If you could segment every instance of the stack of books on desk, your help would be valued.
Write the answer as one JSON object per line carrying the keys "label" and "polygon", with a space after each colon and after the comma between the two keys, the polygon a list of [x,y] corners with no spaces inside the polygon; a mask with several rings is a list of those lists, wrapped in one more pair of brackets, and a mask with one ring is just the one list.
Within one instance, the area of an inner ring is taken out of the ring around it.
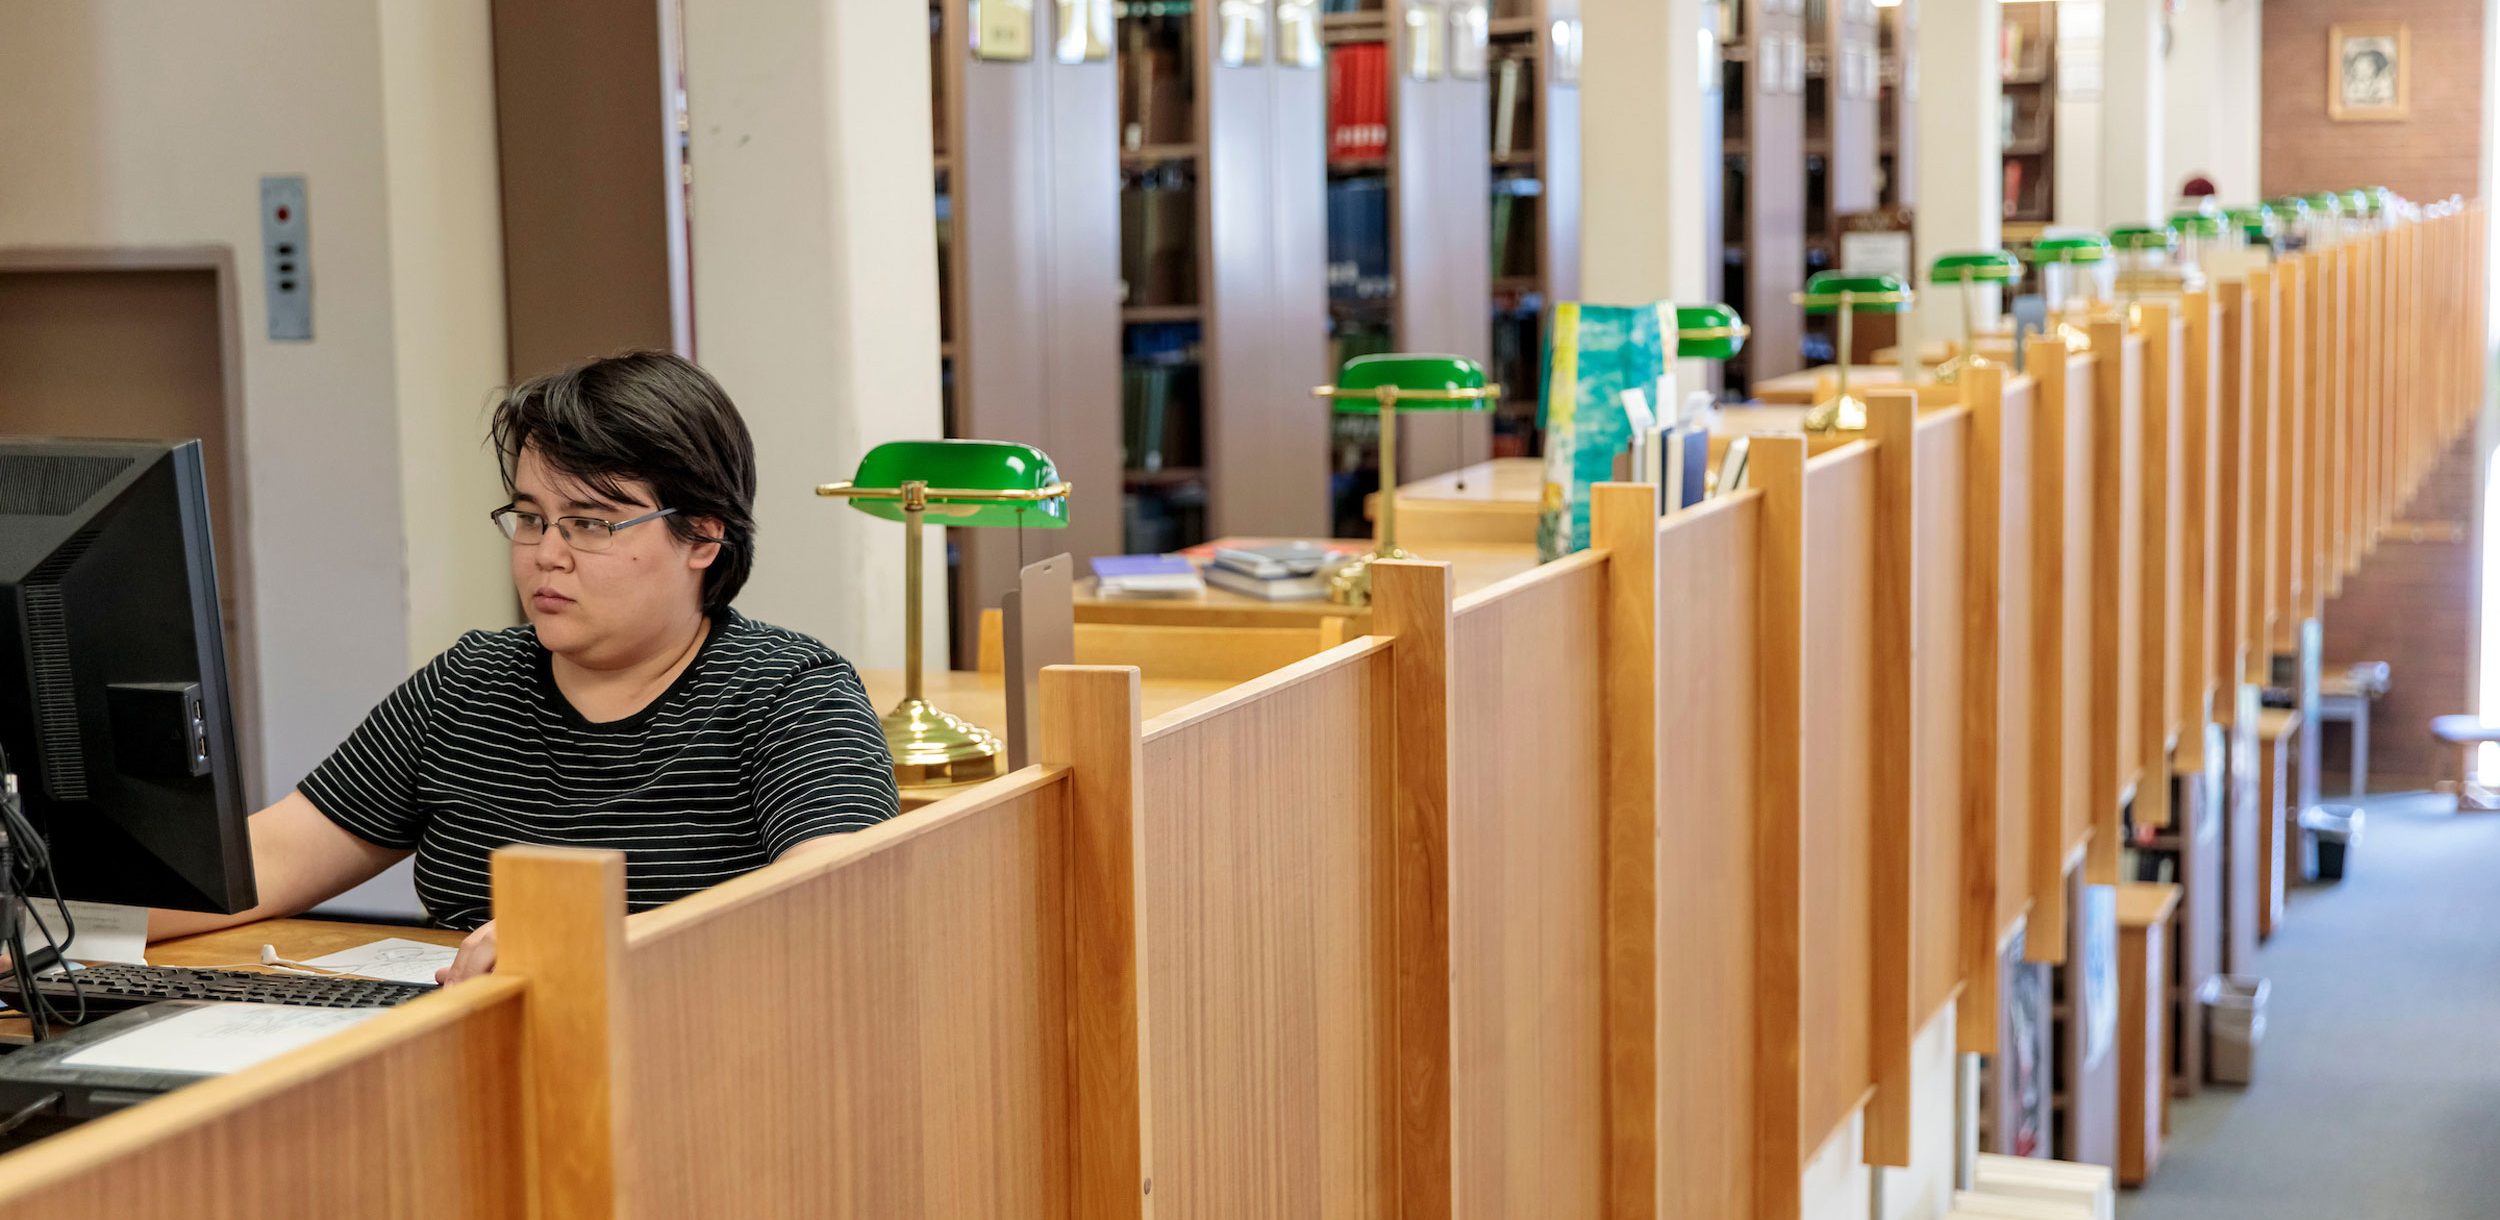
{"label": "stack of books on desk", "polygon": [[1193,597],[1203,594],[1206,589],[1196,566],[1187,559],[1176,555],[1099,556],[1089,562],[1096,577],[1098,595],[1105,597],[1158,598]]}
{"label": "stack of books on desk", "polygon": [[1330,571],[1351,551],[1346,547],[1301,540],[1268,541],[1226,539],[1187,553],[1205,562],[1204,577],[1207,584],[1245,596],[1271,601],[1310,600],[1326,596]]}

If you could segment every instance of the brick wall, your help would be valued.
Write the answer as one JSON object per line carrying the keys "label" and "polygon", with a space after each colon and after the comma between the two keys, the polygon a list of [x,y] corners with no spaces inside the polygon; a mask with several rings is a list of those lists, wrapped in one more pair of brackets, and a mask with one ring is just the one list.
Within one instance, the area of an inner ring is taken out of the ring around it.
{"label": "brick wall", "polygon": [[[2392,668],[2391,690],[2372,708],[2371,791],[2422,789],[2452,772],[2454,752],[2433,742],[2426,727],[2433,715],[2473,711],[2478,676],[2472,671],[2478,572],[2472,549],[2476,441],[2470,431],[2445,453],[2412,501],[2398,515],[2398,525],[2327,604],[2323,625],[2325,670],[2331,674],[2358,660],[2385,660]],[[2329,771],[2337,769],[2345,755],[2339,728],[2326,759]],[[2424,525],[2422,541],[2407,540],[2405,526]],[[2345,790],[2332,778],[2324,786],[2330,794]]]}
{"label": "brick wall", "polygon": [[[2263,13],[2261,176],[2265,197],[2382,184],[2415,201],[2478,193],[2482,100],[2483,0],[2266,0]],[[2407,22],[2412,66],[2409,119],[2395,122],[2334,122],[2327,113],[2328,30],[2336,22],[2390,19]]]}

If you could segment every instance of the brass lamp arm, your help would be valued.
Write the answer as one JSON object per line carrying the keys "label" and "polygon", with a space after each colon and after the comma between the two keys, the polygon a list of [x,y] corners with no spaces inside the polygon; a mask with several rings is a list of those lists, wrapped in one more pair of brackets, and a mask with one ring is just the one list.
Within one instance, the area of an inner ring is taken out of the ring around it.
{"label": "brass lamp arm", "polygon": [[1355,401],[1430,401],[1439,402],[1478,401],[1498,398],[1503,389],[1497,382],[1478,389],[1404,390],[1384,386],[1382,391],[1344,390],[1334,385],[1316,387],[1312,392],[1315,398]]}
{"label": "brass lamp arm", "polygon": [[[922,494],[931,499],[1001,502],[1035,502],[1065,498],[1072,492],[1072,483],[1062,481],[1039,489],[987,490],[926,488]],[[901,501],[906,497],[902,488],[859,487],[848,481],[817,485],[814,494],[824,497]]]}

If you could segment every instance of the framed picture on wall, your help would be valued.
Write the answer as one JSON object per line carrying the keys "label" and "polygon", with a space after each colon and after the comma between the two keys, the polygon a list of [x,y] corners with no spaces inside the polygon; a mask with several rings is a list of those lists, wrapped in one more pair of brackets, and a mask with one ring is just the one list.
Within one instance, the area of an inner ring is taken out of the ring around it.
{"label": "framed picture on wall", "polygon": [[2407,25],[2399,21],[2340,22],[2330,26],[2328,100],[2329,116],[2336,121],[2395,121],[2409,116],[2410,61]]}

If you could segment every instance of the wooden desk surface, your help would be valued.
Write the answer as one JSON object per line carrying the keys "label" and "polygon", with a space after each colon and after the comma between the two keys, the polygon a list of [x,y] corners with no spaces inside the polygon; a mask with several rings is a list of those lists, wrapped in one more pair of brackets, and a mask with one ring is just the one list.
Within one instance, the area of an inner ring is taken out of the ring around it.
{"label": "wooden desk surface", "polygon": [[[458,930],[400,925],[366,924],[299,918],[262,921],[150,945],[146,960],[154,965],[265,971],[257,964],[262,944],[273,945],[281,957],[301,962],[386,938],[399,938],[446,946],[456,946],[467,934]],[[28,1020],[14,1015],[0,1018],[0,1045],[22,1045],[32,1040]]]}
{"label": "wooden desk surface", "polygon": [[2302,717],[2297,709],[2283,708],[2262,708],[2259,713],[2257,723],[2257,734],[2260,740],[2270,744],[2279,743],[2287,738],[2299,728]]}
{"label": "wooden desk surface", "polygon": [[[1787,405],[1809,405],[1817,401],[1819,383],[1828,380],[1836,383],[1838,370],[1836,366],[1824,365],[1755,382],[1751,388],[1754,399],[1764,404]],[[1870,388],[1896,388],[1903,380],[1897,365],[1853,365],[1849,373],[1852,391]]]}
{"label": "wooden desk surface", "polygon": [[[1542,490],[1544,474],[1543,459],[1529,457],[1496,458],[1457,470],[1410,482],[1399,487],[1400,505],[1423,501],[1481,505],[1535,513]],[[1367,515],[1377,503],[1377,491],[1365,497]]]}
{"label": "wooden desk surface", "polygon": [[[923,674],[923,696],[938,708],[962,718],[1005,739],[1008,735],[1004,675],[962,671],[936,671]],[[1234,684],[1223,681],[1142,680],[1140,718],[1149,720],[1229,689]],[[901,670],[860,670],[872,706],[882,714],[900,700],[904,683]],[[960,791],[963,786],[940,789],[905,789],[901,794],[903,808],[913,809]]]}
{"label": "wooden desk surface", "polygon": [[[1275,603],[1211,588],[1197,597],[1157,599],[1125,598],[1104,599],[1094,593],[1095,581],[1090,577],[1078,581],[1073,592],[1077,622],[1165,625],[1285,627],[1315,625],[1324,618],[1345,617],[1360,620],[1354,627],[1368,629],[1370,609],[1338,605],[1321,599]],[[1451,563],[1456,596],[1463,596],[1537,567],[1537,549],[1531,544],[1451,544],[1413,547],[1419,559]]]}
{"label": "wooden desk surface", "polygon": [[2181,891],[2179,885],[2162,883],[2124,883],[2117,887],[2117,921],[2122,928],[2146,928],[2169,919],[2180,901]]}

